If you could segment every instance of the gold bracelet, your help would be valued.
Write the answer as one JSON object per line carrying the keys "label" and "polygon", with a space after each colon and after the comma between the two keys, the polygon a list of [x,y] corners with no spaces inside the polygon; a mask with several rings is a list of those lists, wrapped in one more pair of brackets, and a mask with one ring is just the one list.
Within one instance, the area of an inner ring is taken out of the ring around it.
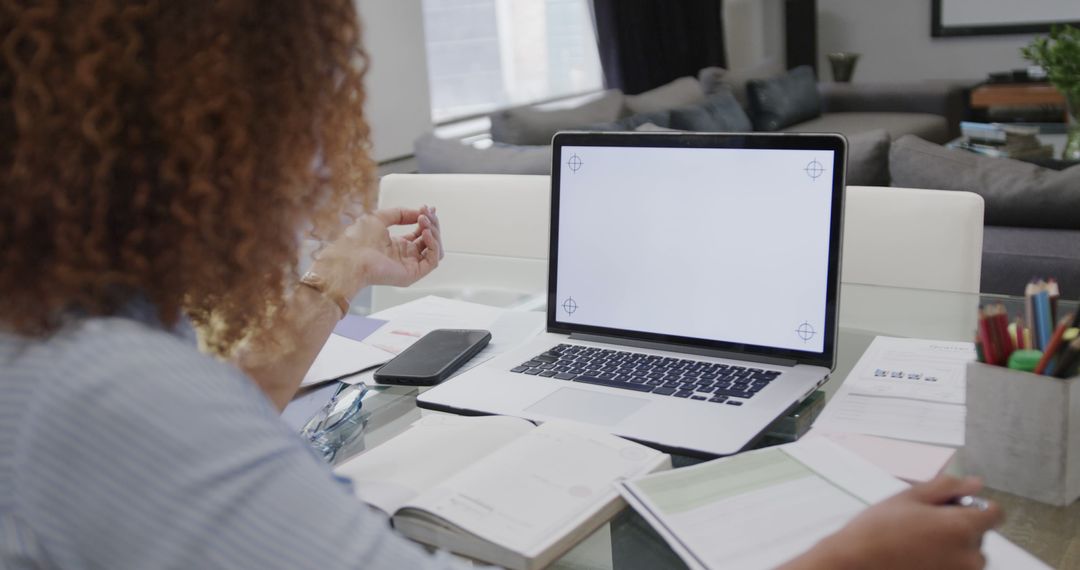
{"label": "gold bracelet", "polygon": [[351,302],[342,295],[334,292],[329,289],[327,281],[320,275],[311,271],[307,271],[301,278],[299,283],[316,291],[329,300],[335,303],[340,309],[342,313],[342,320],[349,312]]}

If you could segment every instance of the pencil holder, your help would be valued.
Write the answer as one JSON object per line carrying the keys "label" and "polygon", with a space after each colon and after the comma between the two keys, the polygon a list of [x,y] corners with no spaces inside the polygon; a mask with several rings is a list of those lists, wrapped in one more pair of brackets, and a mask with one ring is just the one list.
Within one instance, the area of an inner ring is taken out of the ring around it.
{"label": "pencil holder", "polygon": [[981,476],[989,487],[1057,506],[1069,505],[1080,496],[1080,377],[1058,379],[976,362],[968,363],[966,387],[966,426],[965,445],[961,453],[965,473]]}

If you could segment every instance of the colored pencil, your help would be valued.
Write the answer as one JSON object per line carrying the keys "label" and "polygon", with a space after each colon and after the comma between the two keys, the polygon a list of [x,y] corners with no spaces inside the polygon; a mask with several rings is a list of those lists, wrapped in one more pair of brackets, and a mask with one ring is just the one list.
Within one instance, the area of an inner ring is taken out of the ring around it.
{"label": "colored pencil", "polygon": [[[1029,331],[1035,331],[1034,322],[1035,317],[1034,312],[1034,295],[1038,292],[1034,279],[1027,284],[1024,291],[1025,301],[1025,329]],[[1034,347],[1034,344],[1028,343],[1028,346]]]}
{"label": "colored pencil", "polygon": [[1011,336],[1008,332],[1008,319],[1007,310],[1003,304],[998,304],[995,310],[994,323],[998,332],[998,336],[1001,342],[1001,358],[1003,366],[1007,365],[1010,355],[1015,351],[1016,347]]}
{"label": "colored pencil", "polygon": [[1062,338],[1065,332],[1074,319],[1072,314],[1060,320],[1054,331],[1051,339],[1048,344],[1034,370],[1034,374],[1044,374],[1051,375],[1053,372],[1052,360],[1062,343]]}
{"label": "colored pencil", "polygon": [[1035,332],[1037,340],[1037,348],[1045,352],[1053,332],[1053,324],[1051,320],[1049,296],[1048,291],[1042,290],[1034,298],[1034,304],[1036,323]]}
{"label": "colored pencil", "polygon": [[984,356],[984,360],[987,364],[998,365],[997,355],[994,349],[995,345],[991,335],[991,328],[984,310],[980,309],[978,324],[978,330],[979,338],[981,342]]}

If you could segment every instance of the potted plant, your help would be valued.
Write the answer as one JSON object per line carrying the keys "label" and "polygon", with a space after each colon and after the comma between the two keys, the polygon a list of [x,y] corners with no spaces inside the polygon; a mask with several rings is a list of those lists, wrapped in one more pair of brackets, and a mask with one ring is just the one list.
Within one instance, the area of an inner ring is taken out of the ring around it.
{"label": "potted plant", "polygon": [[1070,160],[1080,160],[1080,87],[1080,29],[1065,25],[1061,27],[1054,26],[1049,35],[1035,38],[1032,43],[1021,50],[1024,58],[1045,69],[1049,81],[1065,95],[1069,123],[1067,142],[1063,159]]}

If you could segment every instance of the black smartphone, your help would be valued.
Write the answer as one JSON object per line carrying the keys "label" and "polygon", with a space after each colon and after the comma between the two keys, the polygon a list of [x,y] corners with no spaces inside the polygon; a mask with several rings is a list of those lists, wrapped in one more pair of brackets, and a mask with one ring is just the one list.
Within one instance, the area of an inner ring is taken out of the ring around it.
{"label": "black smartphone", "polygon": [[452,329],[438,329],[430,332],[373,373],[377,383],[419,386],[431,386],[443,381],[486,346],[491,338],[491,332],[484,330]]}

